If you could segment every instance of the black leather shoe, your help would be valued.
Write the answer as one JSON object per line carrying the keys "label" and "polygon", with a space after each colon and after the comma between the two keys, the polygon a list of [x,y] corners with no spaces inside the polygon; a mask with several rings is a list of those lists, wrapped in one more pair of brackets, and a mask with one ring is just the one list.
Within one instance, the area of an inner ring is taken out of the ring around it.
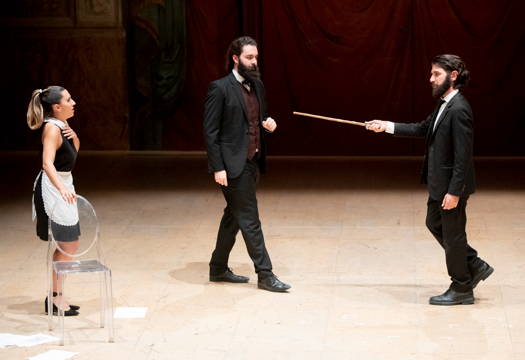
{"label": "black leather shoe", "polygon": [[461,305],[474,304],[474,297],[472,291],[462,292],[458,292],[450,288],[446,292],[441,295],[431,297],[428,302],[433,305]]}
{"label": "black leather shoe", "polygon": [[494,272],[494,268],[493,268],[487,263],[478,257],[472,264],[473,265],[469,265],[469,269],[471,273],[472,280],[472,284],[473,290],[481,280],[485,280]]}
{"label": "black leather shoe", "polygon": [[228,270],[227,270],[223,273],[219,275],[212,275],[210,274],[209,280],[212,282],[222,282],[241,283],[247,283],[250,279],[247,277],[234,274],[229,268]]}
{"label": "black leather shoe", "polygon": [[270,291],[277,292],[285,292],[291,288],[291,286],[280,281],[275,275],[272,275],[258,280],[258,288]]}

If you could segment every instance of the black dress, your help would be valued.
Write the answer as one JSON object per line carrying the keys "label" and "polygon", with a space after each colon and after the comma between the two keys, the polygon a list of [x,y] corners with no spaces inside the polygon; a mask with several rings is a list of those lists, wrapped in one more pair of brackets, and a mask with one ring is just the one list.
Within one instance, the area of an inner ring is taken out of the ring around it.
{"label": "black dress", "polygon": [[[61,197],[59,192],[51,183],[43,169],[38,175],[34,185],[33,198],[34,208],[36,215],[36,231],[39,238],[46,241],[48,240],[48,231],[49,217],[52,217],[51,223],[51,227],[54,237],[58,241],[65,241],[65,242],[78,240],[80,233],[76,204],[72,205],[68,205]],[[62,144],[57,150],[55,155],[54,164],[60,179],[69,189],[74,191],[72,180],[71,172],[74,168],[77,156],[77,152],[72,140],[68,140],[61,131],[62,140]],[[50,213],[54,211],[58,206],[64,207],[69,214],[67,222],[53,217]],[[62,129],[64,124],[57,120],[49,119],[45,122],[50,122]]]}

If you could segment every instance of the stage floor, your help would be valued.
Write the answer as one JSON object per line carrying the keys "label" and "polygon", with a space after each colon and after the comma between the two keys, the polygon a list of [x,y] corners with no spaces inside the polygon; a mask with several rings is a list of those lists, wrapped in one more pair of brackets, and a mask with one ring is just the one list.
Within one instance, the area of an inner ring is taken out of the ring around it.
{"label": "stage floor", "polygon": [[[477,159],[478,192],[471,197],[467,208],[469,241],[495,269],[495,273],[475,289],[476,303],[468,306],[440,307],[428,305],[428,298],[444,291],[449,283],[442,250],[424,226],[427,194],[424,187],[418,183],[421,158],[308,158],[278,157],[269,159],[269,172],[259,183],[258,197],[263,229],[276,275],[293,286],[289,294],[272,293],[256,289],[256,278],[241,235],[230,257],[233,271],[251,278],[248,284],[220,284],[208,282],[208,264],[225,201],[206,170],[206,160],[202,154],[97,152],[83,152],[74,173],[76,189],[93,203],[100,219],[103,245],[113,274],[114,303],[118,307],[148,307],[146,318],[115,320],[116,343],[106,343],[106,331],[97,327],[99,315],[97,283],[84,276],[71,277],[66,287],[72,302],[82,306],[79,317],[66,319],[66,345],[47,344],[33,347],[0,349],[0,359],[23,359],[53,349],[80,352],[72,359],[178,359],[278,359],[447,360],[466,359],[523,360],[525,354],[525,159]],[[46,244],[36,238],[31,220],[31,188],[41,161],[36,153],[0,152],[0,165],[3,169],[0,211],[0,332],[27,335],[48,332],[43,306],[46,289]]]}

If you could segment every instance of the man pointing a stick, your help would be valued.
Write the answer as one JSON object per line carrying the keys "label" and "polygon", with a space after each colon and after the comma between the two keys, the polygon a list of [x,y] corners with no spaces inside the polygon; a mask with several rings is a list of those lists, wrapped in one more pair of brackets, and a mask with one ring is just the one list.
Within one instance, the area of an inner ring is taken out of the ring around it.
{"label": "man pointing a stick", "polygon": [[469,72],[461,58],[455,55],[439,55],[433,59],[431,68],[430,81],[433,96],[439,100],[435,109],[424,121],[417,123],[394,123],[386,121],[374,120],[367,123],[366,129],[376,132],[385,132],[400,136],[426,138],[426,151],[421,179],[428,187],[429,195],[427,206],[426,225],[432,234],[445,251],[447,269],[452,281],[449,288],[443,294],[431,297],[428,303],[436,305],[474,304],[473,290],[479,282],[489,277],[495,269],[478,257],[477,251],[468,244],[465,228],[466,224],[466,207],[468,198],[475,190],[473,159],[473,117],[470,105],[460,91],[468,84]]}

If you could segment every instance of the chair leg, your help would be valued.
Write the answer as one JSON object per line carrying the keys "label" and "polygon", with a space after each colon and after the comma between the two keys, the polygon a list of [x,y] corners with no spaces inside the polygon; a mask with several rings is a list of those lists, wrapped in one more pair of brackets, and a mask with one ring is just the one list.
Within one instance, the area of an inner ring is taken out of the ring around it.
{"label": "chair leg", "polygon": [[106,285],[105,273],[103,272],[99,272],[100,298],[100,327],[103,328],[105,327],[105,320],[106,312],[105,314],[106,306],[106,289],[105,285]]}
{"label": "chair leg", "polygon": [[48,314],[47,313],[48,319],[48,330],[51,331],[53,330],[53,293],[52,288],[49,292],[48,290],[47,302],[47,306]]}
{"label": "chair leg", "polygon": [[[61,332],[60,345],[63,346],[64,344],[65,331],[64,320],[64,310],[62,306],[57,305],[58,309],[58,314],[60,326],[60,334]],[[58,272],[57,274],[57,282],[58,280],[60,284],[60,288],[63,297],[65,296],[64,287],[64,281],[65,275],[59,276]]]}
{"label": "chair leg", "polygon": [[54,247],[51,241],[48,245],[47,268],[47,284],[48,294],[47,298],[48,320],[48,330],[52,332],[53,326],[52,302],[53,286],[53,260],[52,255],[53,257]]}
{"label": "chair leg", "polygon": [[113,313],[112,290],[112,276],[111,269],[109,269],[105,272],[106,282],[106,309],[108,325],[108,342],[113,343],[114,341]]}

